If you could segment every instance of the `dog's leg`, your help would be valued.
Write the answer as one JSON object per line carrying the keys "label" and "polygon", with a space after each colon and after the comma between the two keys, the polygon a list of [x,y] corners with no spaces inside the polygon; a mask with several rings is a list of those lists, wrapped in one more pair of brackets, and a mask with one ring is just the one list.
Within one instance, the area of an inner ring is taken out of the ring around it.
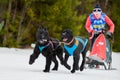
{"label": "dog's leg", "polygon": [[83,57],[82,63],[80,67],[80,71],[83,71],[86,60],[86,54],[88,50],[88,43],[87,46],[86,46],[84,51],[82,53],[82,59]]}
{"label": "dog's leg", "polygon": [[73,70],[72,68],[71,73],[75,73],[75,70],[79,68],[78,66],[79,62],[80,56],[79,54],[75,55],[73,57]]}
{"label": "dog's leg", "polygon": [[68,54],[65,54],[64,65],[69,71],[71,68],[67,63],[69,56]]}
{"label": "dog's leg", "polygon": [[40,53],[39,49],[38,48],[36,44],[36,48],[35,46],[34,51],[32,55],[30,55],[29,64],[33,64],[35,60],[36,59],[37,59]]}
{"label": "dog's leg", "polygon": [[[52,59],[52,55],[50,55],[46,57],[46,62],[45,69],[42,71],[46,72],[49,72]],[[48,54],[50,54],[49,52]]]}
{"label": "dog's leg", "polygon": [[34,63],[37,55],[35,54],[31,54],[33,55],[30,55],[29,63],[30,65]]}
{"label": "dog's leg", "polygon": [[60,47],[56,50],[58,52],[56,53],[58,58],[59,58],[60,61],[63,66],[64,61],[63,63],[63,49],[64,48]]}
{"label": "dog's leg", "polygon": [[52,70],[58,70],[58,62],[56,58],[56,56],[54,56],[52,60],[53,61],[55,65]]}
{"label": "dog's leg", "polygon": [[85,63],[85,61],[86,53],[82,53],[82,59],[83,57],[82,63],[80,67],[80,71],[83,71]]}

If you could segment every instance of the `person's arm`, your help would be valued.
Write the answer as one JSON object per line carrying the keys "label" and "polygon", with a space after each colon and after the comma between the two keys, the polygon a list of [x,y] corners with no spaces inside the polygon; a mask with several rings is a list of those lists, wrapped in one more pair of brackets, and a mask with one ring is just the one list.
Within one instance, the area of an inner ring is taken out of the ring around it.
{"label": "person's arm", "polygon": [[106,15],[105,18],[106,23],[108,24],[110,28],[109,31],[109,32],[113,33],[114,31],[114,26],[115,28],[114,24],[110,18]]}
{"label": "person's arm", "polygon": [[89,34],[90,32],[91,34],[92,30],[90,28],[91,23],[90,18],[89,16],[86,21],[86,23],[85,27]]}

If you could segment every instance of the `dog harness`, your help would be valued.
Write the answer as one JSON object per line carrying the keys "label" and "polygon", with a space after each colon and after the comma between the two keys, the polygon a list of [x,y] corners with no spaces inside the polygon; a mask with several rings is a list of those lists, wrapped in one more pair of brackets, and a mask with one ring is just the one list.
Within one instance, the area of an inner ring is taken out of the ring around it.
{"label": "dog harness", "polygon": [[39,46],[39,49],[41,53],[43,50],[44,49],[50,45],[51,45],[53,49],[53,44],[50,40],[48,44],[43,46]]}
{"label": "dog harness", "polygon": [[39,46],[40,53],[41,52],[42,52],[43,49],[47,47],[45,46]]}
{"label": "dog harness", "polygon": [[72,47],[68,47],[68,46],[64,44],[64,47],[67,51],[70,56],[71,56],[75,53],[74,52],[77,48],[80,42],[81,44],[82,42],[83,47],[81,51],[80,52],[80,53],[84,51],[82,50],[84,50],[86,45],[88,41],[88,40],[87,38],[84,42],[81,38],[75,37],[75,41],[76,41],[74,45]]}
{"label": "dog harness", "polygon": [[52,49],[53,50],[54,50],[60,46],[62,44],[60,43],[56,46],[58,47],[54,47],[53,43],[55,43],[51,41],[50,40],[48,44],[43,46],[39,46],[39,49],[41,53],[43,50],[44,49],[50,45],[51,45]]}

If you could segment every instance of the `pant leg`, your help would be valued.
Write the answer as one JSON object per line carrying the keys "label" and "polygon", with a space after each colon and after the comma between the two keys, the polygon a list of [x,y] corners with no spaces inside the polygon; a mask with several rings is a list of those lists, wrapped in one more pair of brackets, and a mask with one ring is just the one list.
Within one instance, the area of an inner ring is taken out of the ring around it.
{"label": "pant leg", "polygon": [[91,41],[90,46],[90,51],[92,51],[92,48],[94,43],[96,39],[99,35],[100,34],[95,34]]}

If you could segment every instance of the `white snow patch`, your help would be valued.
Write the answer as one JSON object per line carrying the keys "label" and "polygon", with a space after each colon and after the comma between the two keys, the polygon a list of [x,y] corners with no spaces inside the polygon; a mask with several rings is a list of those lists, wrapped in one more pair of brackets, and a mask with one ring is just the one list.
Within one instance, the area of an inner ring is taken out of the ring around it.
{"label": "white snow patch", "polygon": [[[120,80],[120,61],[120,53],[117,53],[113,52],[112,59],[113,57],[113,61],[112,65],[114,69],[115,68],[118,70],[112,70],[96,69],[86,69],[82,72],[78,71],[76,73],[72,74],[71,74],[69,70],[68,70],[60,64],[59,65],[59,70],[57,71],[50,71],[50,73],[45,73],[41,71],[44,69],[45,63],[45,59],[41,54],[39,57],[33,65],[29,65],[28,63],[30,54],[32,54],[33,50],[34,49],[25,49],[9,48],[1,47],[0,50],[0,80]],[[70,57],[69,62],[69,64],[73,65],[72,64],[72,57]],[[53,63],[51,66],[52,69],[53,65]]]}

